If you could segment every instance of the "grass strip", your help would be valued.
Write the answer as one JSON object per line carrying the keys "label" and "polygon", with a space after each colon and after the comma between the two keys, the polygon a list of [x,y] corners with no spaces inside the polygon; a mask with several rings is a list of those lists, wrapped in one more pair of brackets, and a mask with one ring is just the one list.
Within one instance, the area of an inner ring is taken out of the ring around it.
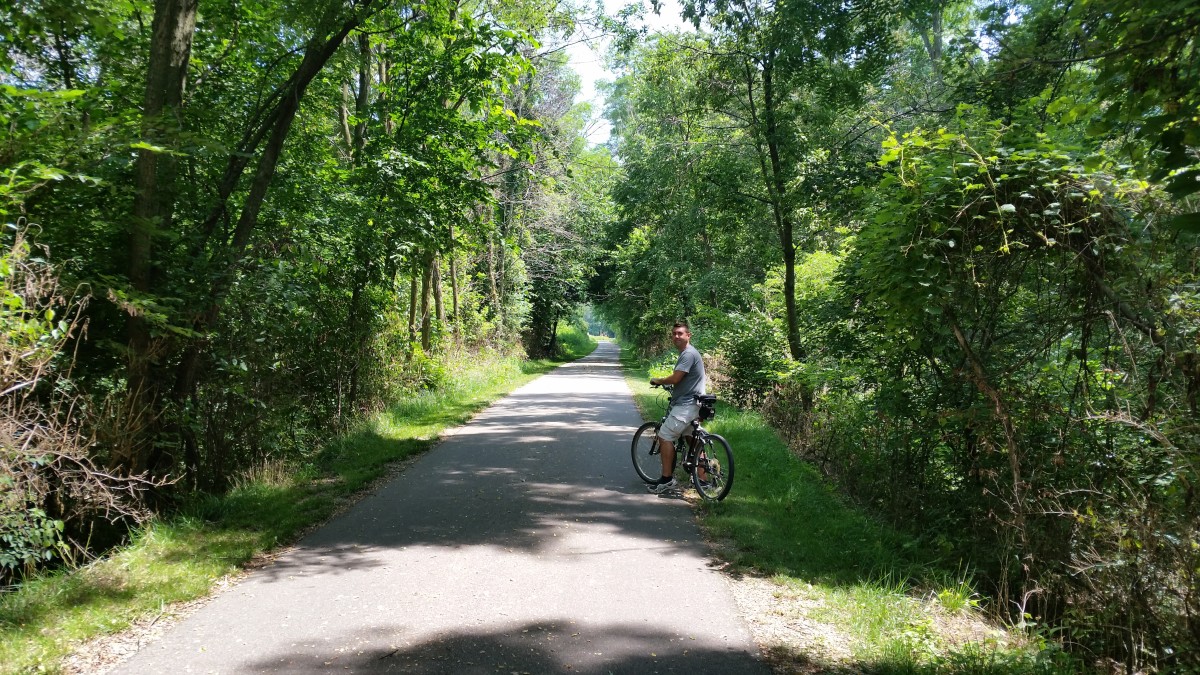
{"label": "grass strip", "polygon": [[[793,621],[822,624],[847,641],[852,663],[808,654],[784,654],[784,668],[794,667],[806,671],[932,674],[973,673],[1074,673],[1081,666],[1053,648],[992,628],[981,641],[965,641],[954,630],[967,619],[977,629],[986,625],[974,610],[976,597],[968,576],[923,551],[916,540],[879,523],[841,499],[814,467],[796,457],[761,415],[718,402],[716,418],[705,427],[729,440],[735,458],[735,476],[731,494],[719,504],[699,503],[699,517],[709,536],[725,544],[720,550],[738,572],[769,578],[776,585],[781,607],[772,609]],[[635,358],[628,350],[622,350],[622,363],[633,395],[646,420],[661,418],[667,402],[664,393],[648,385],[649,377],[669,375],[671,361],[655,362]]]}
{"label": "grass strip", "polygon": [[439,390],[422,392],[396,404],[328,445],[303,464],[266,464],[245,473],[226,494],[195,497],[174,515],[153,521],[134,534],[129,544],[90,564],[28,580],[19,589],[0,595],[0,673],[59,672],[63,658],[80,642],[124,630],[137,621],[169,612],[169,605],[205,597],[215,585],[239,572],[250,559],[296,539],[301,533],[326,520],[389,470],[388,465],[431,448],[445,429],[461,424],[492,402],[560,364],[590,353],[597,343],[568,329],[562,361],[529,361],[511,357],[475,355],[452,367],[448,386]]}

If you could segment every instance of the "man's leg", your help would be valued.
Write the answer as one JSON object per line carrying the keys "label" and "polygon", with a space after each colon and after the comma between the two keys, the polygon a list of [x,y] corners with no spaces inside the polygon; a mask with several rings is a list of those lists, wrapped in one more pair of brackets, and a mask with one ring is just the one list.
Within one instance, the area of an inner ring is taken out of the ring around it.
{"label": "man's leg", "polygon": [[657,481],[649,486],[650,491],[660,494],[676,487],[673,477],[676,457],[675,442],[686,430],[691,421],[698,415],[698,406],[694,405],[672,406],[659,430],[659,438],[662,467],[662,477]]}
{"label": "man's leg", "polygon": [[659,443],[662,466],[662,476],[647,486],[648,491],[655,494],[662,494],[677,489],[678,485],[673,476],[674,464],[676,452],[674,441],[659,437]]}
{"label": "man's leg", "polygon": [[675,446],[673,442],[659,438],[662,471],[661,475],[665,481],[673,476],[674,469],[675,451]]}

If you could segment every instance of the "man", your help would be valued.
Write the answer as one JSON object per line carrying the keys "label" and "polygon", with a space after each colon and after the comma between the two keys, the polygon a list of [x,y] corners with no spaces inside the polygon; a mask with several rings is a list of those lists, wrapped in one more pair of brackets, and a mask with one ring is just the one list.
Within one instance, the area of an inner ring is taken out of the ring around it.
{"label": "man", "polygon": [[671,376],[650,379],[651,385],[673,385],[673,389],[670,408],[666,418],[658,433],[661,454],[662,468],[661,478],[647,487],[651,493],[660,494],[679,487],[673,476],[675,459],[675,441],[686,431],[690,436],[690,423],[699,416],[700,407],[697,397],[705,393],[705,372],[701,355],[690,343],[690,330],[686,322],[678,321],[672,327],[672,342],[680,353]]}

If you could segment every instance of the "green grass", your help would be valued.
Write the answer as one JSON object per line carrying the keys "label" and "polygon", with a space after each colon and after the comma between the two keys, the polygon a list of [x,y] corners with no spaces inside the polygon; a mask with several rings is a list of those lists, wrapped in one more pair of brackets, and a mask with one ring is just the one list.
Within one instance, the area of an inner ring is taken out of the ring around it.
{"label": "green grass", "polygon": [[[262,464],[238,478],[227,495],[199,497],[184,505],[177,515],[150,523],[134,536],[130,544],[91,564],[72,570],[29,580],[17,590],[0,595],[0,673],[58,672],[61,661],[80,641],[123,630],[136,621],[160,614],[172,603],[204,597],[218,580],[238,572],[255,556],[296,539],[301,532],[325,520],[388,470],[389,464],[429,449],[444,429],[463,423],[493,400],[559,365],[550,361],[525,361],[511,357],[475,358],[451,368],[448,387],[411,396],[368,421],[351,433],[330,443],[305,464]],[[577,340],[567,353],[590,352],[596,345]]]}
{"label": "green grass", "polygon": [[[1049,649],[1030,648],[1022,636],[1002,632],[988,644],[955,645],[953,638],[935,625],[937,616],[978,613],[979,601],[968,574],[927,552],[915,540],[881,524],[844,502],[812,466],[798,459],[760,415],[718,403],[716,419],[705,427],[729,440],[736,461],[733,490],[723,502],[698,506],[704,528],[738,571],[768,577],[779,587],[779,597],[795,601],[797,607],[818,607],[804,617],[828,625],[845,638],[855,662],[847,672],[912,673],[1078,673],[1078,666]],[[623,352],[623,365],[636,401],[647,419],[660,417],[666,402],[659,390],[649,388],[648,377],[668,374]],[[791,655],[809,668],[811,655]],[[847,670],[844,664],[816,664],[837,671]]]}

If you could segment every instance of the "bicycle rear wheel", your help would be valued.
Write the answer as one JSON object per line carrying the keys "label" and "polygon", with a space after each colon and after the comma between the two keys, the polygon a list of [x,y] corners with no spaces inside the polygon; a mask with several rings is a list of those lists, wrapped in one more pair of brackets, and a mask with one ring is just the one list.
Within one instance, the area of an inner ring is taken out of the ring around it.
{"label": "bicycle rear wheel", "polygon": [[662,470],[661,457],[657,433],[660,422],[645,422],[636,432],[632,440],[631,452],[634,468],[641,479],[648,483],[656,481],[661,475]]}
{"label": "bicycle rear wheel", "polygon": [[693,484],[700,496],[709,501],[719,501],[726,497],[732,486],[734,474],[734,463],[731,448],[724,438],[715,434],[708,434],[699,449],[696,466],[691,475]]}

